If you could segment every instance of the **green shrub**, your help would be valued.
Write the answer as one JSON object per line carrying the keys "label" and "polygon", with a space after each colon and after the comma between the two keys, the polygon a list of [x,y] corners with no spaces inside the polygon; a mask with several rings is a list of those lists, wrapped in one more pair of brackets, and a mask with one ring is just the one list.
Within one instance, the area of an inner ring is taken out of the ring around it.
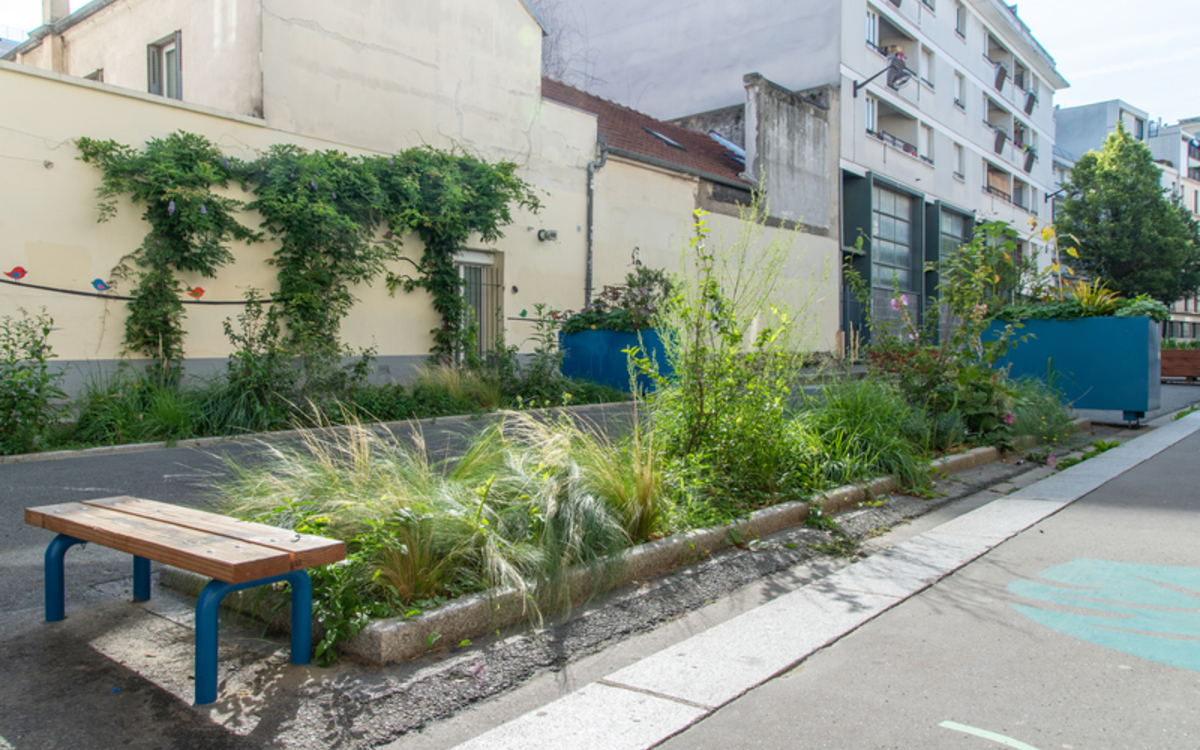
{"label": "green shrub", "polygon": [[180,387],[174,378],[136,372],[132,367],[126,366],[111,375],[94,377],[74,403],[75,422],[67,434],[71,442],[92,445],[102,445],[184,439],[203,435],[200,428],[203,423],[200,390]]}
{"label": "green shrub", "polygon": [[21,317],[4,316],[0,321],[0,453],[11,454],[30,452],[40,449],[44,445],[49,428],[57,421],[61,409],[54,401],[66,397],[60,386],[62,375],[51,368],[49,362],[54,356],[48,342],[54,321],[45,311],[33,316],[21,308]]}
{"label": "green shrub", "polygon": [[357,633],[368,617],[394,613],[412,615],[452,597],[484,589],[513,588],[527,595],[530,616],[571,603],[571,592],[565,574],[576,565],[593,567],[595,585],[602,585],[618,551],[630,543],[613,502],[585,485],[576,454],[584,439],[576,428],[564,425],[545,425],[520,417],[504,427],[488,428],[474,437],[466,451],[453,462],[430,463],[418,434],[413,444],[353,423],[345,428],[307,433],[303,447],[270,446],[266,461],[235,469],[236,480],[222,489],[227,509],[238,516],[344,539],[347,543],[347,562],[314,570],[315,613],[327,632],[317,652],[330,657],[338,641]]}

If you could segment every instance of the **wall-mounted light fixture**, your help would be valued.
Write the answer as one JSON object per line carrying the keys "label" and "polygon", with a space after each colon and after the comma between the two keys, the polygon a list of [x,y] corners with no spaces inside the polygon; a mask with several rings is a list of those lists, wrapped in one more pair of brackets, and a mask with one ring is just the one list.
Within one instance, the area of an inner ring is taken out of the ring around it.
{"label": "wall-mounted light fixture", "polygon": [[537,235],[538,240],[543,242],[550,241],[556,241],[558,237],[557,231],[553,230],[539,229]]}
{"label": "wall-mounted light fixture", "polygon": [[888,59],[888,66],[882,70],[860,83],[855,81],[853,85],[853,95],[856,99],[859,90],[876,78],[885,73],[887,74],[887,85],[894,89],[898,89],[905,85],[912,77],[912,71],[906,67],[906,57],[901,49],[891,54]]}

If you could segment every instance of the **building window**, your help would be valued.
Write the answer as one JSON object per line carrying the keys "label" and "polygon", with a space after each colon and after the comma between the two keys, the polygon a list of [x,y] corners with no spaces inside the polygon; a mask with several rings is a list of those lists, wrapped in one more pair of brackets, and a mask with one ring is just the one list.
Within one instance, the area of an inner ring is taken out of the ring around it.
{"label": "building window", "polygon": [[[482,359],[493,347],[503,332],[503,269],[500,256],[492,255],[492,265],[460,261],[457,266],[462,284],[463,296],[469,308],[467,313],[468,323],[475,330],[475,339],[471,352],[462,352]],[[484,253],[471,252],[472,256],[488,256]]]}
{"label": "building window", "polygon": [[867,44],[877,51],[880,51],[878,43],[879,39],[879,19],[878,15],[875,11],[868,9],[866,16],[866,40]]}
{"label": "building window", "polygon": [[920,75],[923,82],[933,89],[934,83],[934,55],[933,50],[923,46],[920,53]]}
{"label": "building window", "polygon": [[920,127],[920,139],[919,148],[921,160],[930,164],[934,164],[934,137],[932,127],[922,124]]}
{"label": "building window", "polygon": [[894,277],[902,290],[912,290],[912,249],[913,241],[912,230],[913,200],[908,196],[877,186],[873,189],[873,284],[879,288],[891,288]]}
{"label": "building window", "polygon": [[960,144],[954,143],[954,177],[961,181],[965,181],[965,152],[964,147]]}
{"label": "building window", "polygon": [[962,3],[958,3],[956,9],[956,33],[965,41],[967,29],[967,11],[965,7]]}
{"label": "building window", "polygon": [[176,99],[182,99],[181,82],[181,33],[177,32],[148,46],[148,89],[150,93]]}
{"label": "building window", "polygon": [[865,98],[865,116],[866,130],[872,134],[878,132],[878,108],[876,99],[868,94]]}
{"label": "building window", "polygon": [[1135,131],[1134,135],[1137,140],[1141,141],[1145,140],[1145,127],[1146,121],[1141,118],[1135,118]]}
{"label": "building window", "polygon": [[935,0],[922,0],[922,2],[927,8],[931,10],[935,10]]}
{"label": "building window", "polygon": [[965,112],[965,78],[962,73],[956,71],[954,78],[954,105]]}
{"label": "building window", "polygon": [[104,81],[103,68],[100,68],[83,77],[87,80],[89,80],[102,83]]}

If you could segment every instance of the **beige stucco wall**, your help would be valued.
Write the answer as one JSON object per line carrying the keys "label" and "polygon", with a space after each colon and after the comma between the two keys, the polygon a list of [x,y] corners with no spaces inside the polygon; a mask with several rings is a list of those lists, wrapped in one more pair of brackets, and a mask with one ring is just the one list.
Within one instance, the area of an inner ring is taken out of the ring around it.
{"label": "beige stucco wall", "polygon": [[[606,166],[597,172],[594,275],[594,287],[598,291],[605,285],[620,284],[633,268],[634,249],[644,265],[679,273],[686,248],[693,235],[693,210],[704,201],[698,192],[708,188],[698,179],[611,156]],[[754,236],[754,252],[773,241],[790,242],[790,263],[778,272],[786,279],[780,286],[782,304],[801,313],[802,344],[818,351],[834,351],[839,320],[838,301],[838,259],[840,251],[836,239],[769,226]],[[713,212],[706,217],[710,242],[724,247],[738,241],[744,223],[736,216]]]}
{"label": "beige stucco wall", "polygon": [[[63,64],[61,72],[81,77],[103,68],[104,82],[138,91],[148,91],[147,47],[176,32],[181,32],[181,82],[183,101],[224,109],[241,114],[262,115],[262,74],[260,55],[262,33],[260,0],[120,0],[67,30],[62,34]],[[37,49],[21,56],[18,62],[49,70],[53,68],[48,52],[52,45],[48,36]]]}
{"label": "beige stucco wall", "polygon": [[520,0],[429,0],[425,2],[342,3],[331,0],[263,0],[263,75],[266,118],[272,126],[389,151],[427,143],[441,148],[456,145],[497,157],[528,153],[532,121],[539,115],[541,28]]}
{"label": "beige stucco wall", "polygon": [[[334,149],[363,153],[348,146],[267,127],[261,121],[8,63],[0,63],[0,88],[6,96],[5,128],[0,130],[0,155],[5,157],[6,179],[0,183],[0,233],[7,239],[0,251],[3,272],[20,265],[29,272],[20,285],[0,284],[0,315],[14,315],[21,306],[33,311],[43,307],[56,318],[51,343],[59,358],[70,362],[120,359],[125,305],[117,300],[36,290],[31,284],[92,293],[92,279],[110,280],[122,257],[138,248],[147,230],[139,208],[123,201],[114,220],[98,225],[95,190],[100,181],[96,168],[78,161],[73,139],[83,135],[137,145],[180,129],[204,135],[233,157],[253,158],[274,143],[295,143],[309,149]],[[510,319],[540,300],[560,308],[579,307],[583,287],[586,162],[592,157],[586,146],[595,143],[594,117],[549,103],[539,109],[521,174],[539,190],[546,206],[540,216],[518,211],[504,238],[491,246],[472,241],[473,249],[503,252],[505,273],[504,313]],[[344,322],[343,339],[354,347],[377,345],[381,356],[425,357],[438,319],[424,293],[389,297],[381,280],[353,290],[359,302]],[[204,300],[240,300],[246,288],[275,289],[274,269],[266,263],[276,244],[233,245],[236,260],[211,279],[180,273],[183,284],[205,288]],[[188,359],[223,358],[230,352],[221,321],[237,314],[237,306],[188,305],[185,348]],[[526,341],[530,325],[511,321],[510,344]],[[557,229],[559,242],[538,242],[537,229]],[[419,258],[420,241],[406,238],[406,254]],[[132,282],[118,282],[116,293],[127,294]],[[252,198],[233,187],[234,197]],[[254,217],[246,215],[245,224],[258,225]],[[88,113],[85,119],[63,113]]]}

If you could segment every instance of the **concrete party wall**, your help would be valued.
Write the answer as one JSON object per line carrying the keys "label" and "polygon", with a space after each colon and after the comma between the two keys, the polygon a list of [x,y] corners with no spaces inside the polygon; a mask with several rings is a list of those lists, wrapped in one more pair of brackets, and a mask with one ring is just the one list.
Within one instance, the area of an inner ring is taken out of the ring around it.
{"label": "concrete party wall", "polygon": [[[620,284],[632,269],[635,256],[646,266],[683,274],[689,256],[686,251],[693,234],[693,210],[703,202],[699,193],[709,187],[696,179],[612,156],[596,176],[596,240],[594,264],[594,287],[597,292],[605,285]],[[705,218],[710,231],[709,242],[726,248],[741,240],[748,241],[751,257],[772,241],[790,243],[790,262],[778,271],[783,280],[777,301],[800,313],[801,342],[805,347],[818,351],[834,350],[838,325],[838,248],[836,239],[773,227],[758,229],[738,216],[735,206],[725,205],[726,214],[714,211]]]}
{"label": "concrete party wall", "polygon": [[430,0],[426,2],[336,2],[332,0],[263,0],[263,42],[265,114],[270,125],[390,152],[425,143],[440,147],[457,145],[495,155],[513,155],[528,152],[531,124],[537,116],[540,98],[541,28],[520,0]]}
{"label": "concrete party wall", "polygon": [[[63,32],[63,73],[83,77],[103,68],[104,82],[142,92],[147,92],[147,47],[178,31],[181,35],[181,84],[184,101],[228,110],[240,114],[261,115],[262,93],[260,0],[120,0]],[[46,42],[22,58],[19,62],[50,70],[49,46]]]}
{"label": "concrete party wall", "polygon": [[[90,295],[92,279],[113,280],[114,268],[140,245],[149,227],[141,218],[141,209],[123,200],[114,219],[99,225],[96,196],[101,176],[96,168],[78,161],[73,139],[84,135],[136,146],[178,130],[202,134],[231,156],[252,159],[275,143],[293,143],[311,149],[331,149],[364,153],[340,144],[266,127],[261,121],[8,63],[0,63],[0,89],[5,92],[5,117],[0,132],[0,158],[4,162],[6,179],[0,183],[0,234],[6,239],[0,250],[0,273],[21,265],[29,272],[22,282],[0,285],[0,315],[14,315],[21,306],[33,312],[43,307],[54,317],[56,329],[49,340],[60,361],[86,370],[121,360],[125,302]],[[523,175],[540,190],[546,207],[539,217],[520,211],[494,248],[472,243],[472,248],[502,252],[506,286],[521,290],[505,292],[505,317],[516,318],[521,308],[542,300],[563,308],[582,303],[583,233],[566,231],[584,223],[585,170],[595,138],[595,118],[560,106],[540,107]],[[391,358],[393,376],[425,358],[431,343],[429,331],[440,322],[424,292],[389,297],[381,280],[352,290],[359,301],[343,324],[343,339],[353,347],[378,346],[383,364]],[[177,274],[186,287],[202,286],[205,300],[240,300],[249,287],[269,291],[277,288],[273,267],[267,264],[276,244],[232,245],[235,261],[211,280],[184,273]],[[236,315],[240,307],[187,304],[185,346],[189,374],[220,367],[230,350],[221,322]],[[536,230],[547,226],[559,229],[559,243],[539,243]],[[32,284],[83,292],[84,296],[34,290]],[[406,237],[405,254],[419,258],[420,242]],[[115,293],[128,294],[133,281],[117,281]],[[523,341],[526,331],[510,331],[510,343]],[[240,200],[253,198],[234,186],[229,193]],[[257,227],[259,217],[246,213],[243,223]]]}

